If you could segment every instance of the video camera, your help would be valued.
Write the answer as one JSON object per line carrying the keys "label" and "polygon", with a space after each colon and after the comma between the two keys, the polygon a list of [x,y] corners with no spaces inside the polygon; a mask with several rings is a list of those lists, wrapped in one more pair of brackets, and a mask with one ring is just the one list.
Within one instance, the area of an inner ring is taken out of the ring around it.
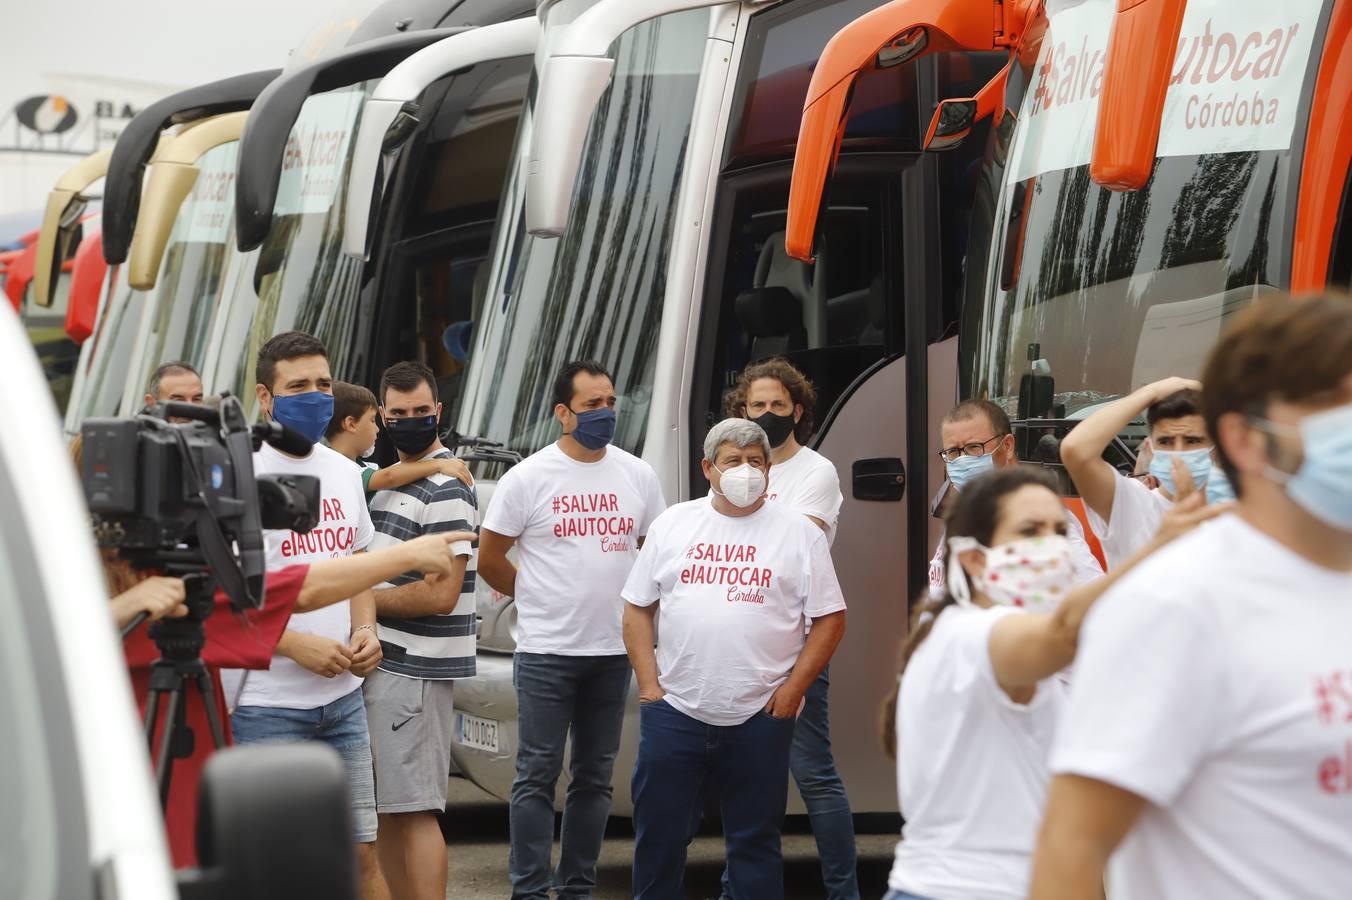
{"label": "video camera", "polygon": [[[258,609],[264,604],[266,554],[262,529],[312,530],[320,516],[320,481],[309,475],[253,475],[252,453],[265,442],[291,455],[308,455],[313,444],[306,437],[277,423],[248,424],[237,399],[223,393],[218,408],[175,402],[157,404],[132,419],[88,419],[82,425],[83,453],[82,480],[99,545],[117,548],[120,556],[137,568],[156,568],[171,574],[198,572],[212,575],[237,610]],[[183,424],[172,424],[170,419],[191,420]]]}

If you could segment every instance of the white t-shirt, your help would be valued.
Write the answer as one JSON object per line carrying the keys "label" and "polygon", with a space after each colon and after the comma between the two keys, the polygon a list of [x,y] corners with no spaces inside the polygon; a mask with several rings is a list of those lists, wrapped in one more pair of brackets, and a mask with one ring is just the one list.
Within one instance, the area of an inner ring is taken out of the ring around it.
{"label": "white t-shirt", "polygon": [[1114,493],[1110,518],[1106,523],[1093,509],[1085,505],[1087,518],[1091,528],[1100,540],[1109,570],[1116,569],[1154,538],[1165,515],[1172,506],[1172,501],[1157,490],[1152,490],[1137,479],[1115,472]]}
{"label": "white t-shirt", "polygon": [[1048,764],[1056,726],[1064,704],[1065,684],[1057,678],[1040,683],[1030,704],[1015,704],[997,683],[990,658],[989,641],[993,625],[1004,616],[1026,614],[1012,607],[968,608],[949,606],[938,616],[931,631],[912,658],[903,677],[897,712],[899,802],[905,822],[888,887],[925,897],[973,900],[1021,900],[1026,897],[1032,859],[1050,777]]}
{"label": "white t-shirt", "polygon": [[775,690],[787,679],[804,645],[804,621],[846,609],[824,532],[800,513],[768,502],[750,515],[737,517],[720,514],[706,497],[675,505],[654,522],[623,591],[624,600],[642,608],[661,601],[657,656],[659,682],[671,707],[709,725],[724,726],[740,725],[765,707]]}
{"label": "white t-shirt", "polygon": [[[1104,570],[1088,544],[1081,524],[1077,516],[1067,510],[1067,534],[1071,555],[1074,584],[1081,585],[1104,575]],[[929,564],[929,594],[931,599],[937,601],[942,599],[946,585],[947,563],[946,532],[940,538],[936,551]]]}
{"label": "white t-shirt", "polygon": [[1346,898],[1352,884],[1352,575],[1320,568],[1231,514],[1177,541],[1134,569],[1099,600],[1083,625],[1074,682],[1052,760],[1052,769],[1110,783],[1147,799],[1148,804],[1112,860],[1113,900],[1167,900],[1173,898],[1276,898],[1303,900]]}
{"label": "white t-shirt", "polygon": [[[255,474],[274,473],[318,476],[321,481],[321,520],[311,532],[301,535],[291,531],[265,530],[268,571],[275,571],[295,565],[348,556],[367,547],[375,534],[366,504],[359,468],[344,456],[323,445],[316,445],[310,456],[298,459],[284,454],[265,444],[253,457]],[[298,709],[312,709],[332,702],[361,687],[362,679],[346,672],[331,679],[308,671],[289,658],[275,654],[270,669],[245,673],[235,669],[221,672],[226,699],[234,705]],[[344,601],[310,612],[291,615],[288,631],[319,635],[348,645],[351,638],[350,602]]]}
{"label": "white t-shirt", "polygon": [[510,469],[495,488],[481,527],[516,540],[519,563],[515,600],[518,619],[518,652],[574,656],[623,655],[621,591],[637,554],[637,543],[666,506],[656,474],[646,462],[612,445],[598,463],[579,462],[568,456],[553,443]]}
{"label": "white t-shirt", "polygon": [[828,545],[833,544],[837,529],[839,514],[843,501],[838,475],[834,464],[811,448],[802,447],[788,461],[770,466],[767,500],[778,502],[805,515],[814,517],[825,523]]}

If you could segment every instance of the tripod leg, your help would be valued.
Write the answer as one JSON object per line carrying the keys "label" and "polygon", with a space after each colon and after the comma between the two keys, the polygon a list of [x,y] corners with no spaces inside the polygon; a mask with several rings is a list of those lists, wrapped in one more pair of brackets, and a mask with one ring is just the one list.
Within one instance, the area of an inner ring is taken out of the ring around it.
{"label": "tripod leg", "polygon": [[162,808],[168,808],[169,790],[173,767],[172,747],[175,734],[184,725],[180,721],[183,717],[182,688],[181,683],[169,691],[164,728],[156,758],[156,771],[158,780]]}
{"label": "tripod leg", "polygon": [[209,672],[202,671],[198,674],[196,680],[199,691],[205,704],[208,722],[215,749],[219,750],[225,747],[226,743],[223,725],[219,717],[219,710],[217,706],[214,686]]}
{"label": "tripod leg", "polygon": [[145,720],[145,729],[147,745],[150,753],[155,753],[154,738],[160,706],[161,694],[158,690],[151,688],[148,698]]}

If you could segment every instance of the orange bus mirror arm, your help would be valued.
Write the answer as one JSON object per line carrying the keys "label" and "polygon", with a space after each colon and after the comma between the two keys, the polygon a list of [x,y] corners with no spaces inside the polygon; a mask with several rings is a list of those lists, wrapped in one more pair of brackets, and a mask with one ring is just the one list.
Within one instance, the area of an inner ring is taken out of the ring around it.
{"label": "orange bus mirror arm", "polygon": [[847,123],[850,97],[857,77],[865,70],[900,66],[924,55],[952,51],[987,51],[1015,47],[1041,7],[1043,0],[1008,0],[986,3],[973,0],[894,0],[853,20],[831,38],[813,70],[796,147],[784,246],[789,256],[809,263],[825,185],[836,162]]}
{"label": "orange bus mirror arm", "polygon": [[1107,52],[1090,171],[1092,180],[1108,190],[1131,191],[1142,189],[1149,179],[1157,152],[1163,109],[1187,0],[1118,0]]}
{"label": "orange bus mirror arm", "polygon": [[923,142],[923,150],[944,150],[957,147],[966,139],[975,125],[988,117],[992,117],[992,125],[999,126],[1004,110],[1006,84],[1013,58],[1011,54],[1011,60],[971,98],[942,100],[937,106]]}

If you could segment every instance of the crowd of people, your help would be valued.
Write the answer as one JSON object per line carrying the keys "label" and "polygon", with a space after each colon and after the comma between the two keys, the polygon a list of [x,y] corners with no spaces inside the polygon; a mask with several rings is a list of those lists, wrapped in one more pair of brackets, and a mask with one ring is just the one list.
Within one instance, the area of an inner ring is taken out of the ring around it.
{"label": "crowd of people", "polygon": [[[845,633],[846,603],[830,556],[844,502],[835,465],[810,448],[815,400],[810,380],[782,358],[748,365],[702,445],[708,494],[669,507],[655,471],[616,445],[617,387],[602,363],[577,361],[559,371],[551,400],[559,438],[505,472],[482,517],[471,473],[440,442],[437,379],[423,364],[404,361],[384,371],[377,392],[334,380],[322,342],[290,331],[260,348],[256,391],[262,413],[316,441],[304,457],[265,446],[255,454],[256,471],[320,476],[322,520],[311,533],[268,532],[268,603],[246,628],[229,615],[210,619],[208,652],[235,742],[319,740],[336,749],[347,768],[364,898],[445,898],[447,851],[435,817],[446,806],[455,680],[475,676],[475,579],[514,599],[519,621],[513,668],[518,736],[510,808],[510,879],[513,898],[590,897],[617,774],[633,781],[635,898],[682,898],[686,851],[710,799],[717,797],[726,848],[725,899],[760,900],[784,896],[780,832],[791,776],[806,802],[829,900],[858,900],[853,815],[830,748],[828,663]],[[903,826],[887,900],[1096,898],[1223,897],[1331,897],[1352,880],[1352,605],[1352,300],[1265,298],[1235,318],[1212,351],[1199,382],[1171,377],[1094,409],[1059,442],[1060,457],[1085,511],[1082,523],[1045,467],[1020,464],[1008,412],[987,398],[965,399],[946,415],[938,437],[947,478],[934,507],[945,521],[925,597],[915,598],[895,689],[885,703],[883,750],[895,756]],[[116,617],[182,615],[178,580],[137,574],[108,559]],[[155,373],[146,401],[202,402],[201,381],[187,364],[168,363]],[[639,696],[638,759],[632,774],[613,772],[632,686]],[[1105,450],[1143,416],[1148,432],[1131,475],[1105,460]],[[400,461],[380,470],[365,461],[382,429]],[[554,796],[566,760],[569,768],[556,865]],[[127,646],[134,669],[153,658],[145,639]]]}

